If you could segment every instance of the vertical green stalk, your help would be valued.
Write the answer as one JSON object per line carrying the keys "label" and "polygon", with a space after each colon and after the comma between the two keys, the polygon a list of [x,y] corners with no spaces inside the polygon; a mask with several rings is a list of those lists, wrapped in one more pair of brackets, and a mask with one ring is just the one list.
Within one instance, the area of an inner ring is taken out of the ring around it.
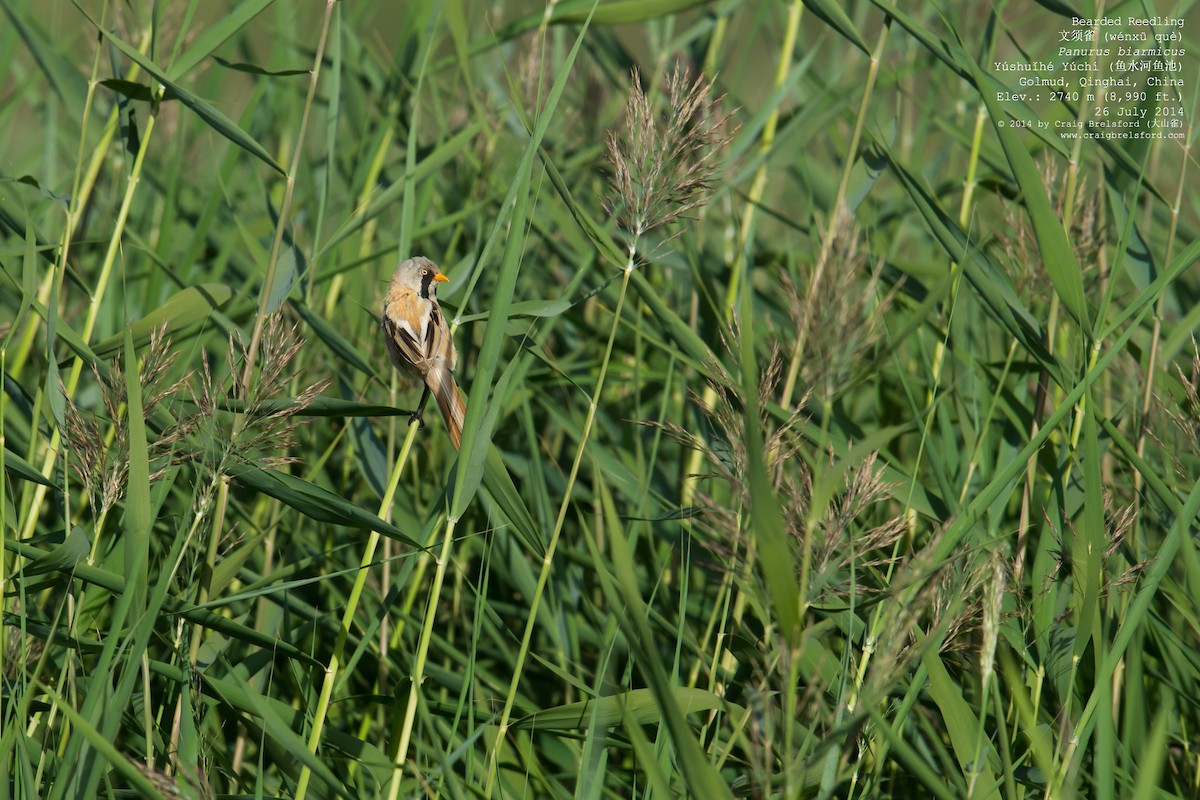
{"label": "vertical green stalk", "polygon": [[[336,0],[327,0],[312,69],[309,86],[293,153],[293,157],[285,183],[285,191],[278,215],[278,220],[268,258],[267,269],[260,295],[258,308],[243,371],[243,383],[249,385],[261,342],[263,328],[267,314],[267,308],[275,278],[282,247],[283,234],[289,221],[296,177],[303,154],[307,128],[319,80],[333,10]],[[235,433],[243,422],[240,415],[235,422]]]}
{"label": "vertical green stalk", "polygon": [[[85,162],[84,152],[87,142],[87,131],[98,81],[100,50],[96,49],[84,104],[80,138],[75,162],[76,167],[71,194],[71,206],[67,209],[66,222],[55,270],[48,273],[38,292],[38,299],[44,305],[49,303],[51,286],[61,275],[62,265],[66,263],[75,232],[84,212],[88,208],[92,192],[109,147],[118,129],[119,109],[115,104],[105,123],[99,141],[92,151],[87,169],[80,170],[79,166]],[[14,374],[21,371],[34,342],[38,321],[36,316],[30,318],[13,361],[12,370]],[[133,80],[141,72],[138,64],[132,64],[126,78]],[[147,45],[144,41],[140,47],[143,51]]]}
{"label": "vertical green stalk", "polygon": [[[229,480],[217,469],[205,484],[195,503],[195,510],[185,538],[189,542],[197,535],[211,508],[215,509],[215,515],[210,525],[210,536],[206,551],[204,572],[197,594],[197,604],[208,601],[212,573],[216,563],[217,546],[224,523],[225,505],[229,487]],[[170,749],[171,754],[178,753],[183,709],[183,699],[182,694],[176,698],[172,721]],[[196,624],[193,628],[188,651],[188,664],[195,664],[203,639],[204,626]],[[214,504],[214,494],[217,499]]]}
{"label": "vertical green stalk", "polygon": [[[394,97],[389,105],[386,117],[388,123],[375,149],[357,201],[356,211],[365,212],[369,205],[371,196],[375,192],[377,183],[386,161],[386,155],[394,141],[396,122],[400,111],[398,99]],[[345,276],[338,272],[331,281],[325,303],[325,317],[332,319],[337,318],[337,306]],[[364,224],[359,247],[359,257],[365,259],[371,251],[379,221],[373,217]]]}
{"label": "vertical green stalk", "polygon": [[[1075,139],[1067,165],[1067,183],[1061,221],[1064,231],[1069,235],[1075,207],[1075,200],[1078,189],[1080,156],[1085,137],[1078,135]],[[1078,450],[1078,443],[1082,430],[1089,395],[1085,394],[1077,405],[1070,430],[1070,447],[1072,451]],[[1060,303],[1059,293],[1055,292],[1051,296],[1050,317],[1046,343],[1048,351],[1053,354],[1055,350],[1055,334]],[[1084,100],[1080,105],[1076,131],[1081,133],[1089,116],[1089,106],[1086,98],[1093,93],[1084,93]],[[1087,369],[1091,369],[1099,355],[1099,342],[1095,341],[1083,357],[1088,359]],[[1152,337],[1150,364],[1147,380],[1147,397],[1152,383],[1153,363],[1156,339]],[[1092,75],[1100,75],[1099,56],[1093,51],[1089,64]],[[1104,0],[1099,0],[1094,18],[1098,20],[1104,15]],[[1098,24],[1092,28],[1093,35],[1099,40],[1101,33]],[[1069,478],[1071,467],[1069,463],[1064,481]],[[1097,320],[1098,331],[1101,320]]]}
{"label": "vertical green stalk", "polygon": [[[308,752],[315,754],[318,748],[332,698],[333,689],[341,667],[346,643],[380,538],[380,534],[372,529],[364,548],[356,578],[349,596],[329,662],[323,674],[323,680],[308,741]],[[391,473],[385,494],[380,504],[378,516],[385,520],[389,520],[398,483],[408,459],[419,428],[418,420],[413,420],[410,424],[398,459]],[[311,777],[311,770],[306,763],[301,769],[294,800],[304,800]]]}
{"label": "vertical green stalk", "polygon": [[[974,190],[977,183],[977,174],[980,157],[983,130],[986,119],[986,106],[982,103],[978,104],[971,148],[958,220],[960,227],[965,231],[970,221]],[[935,342],[932,364],[932,382],[926,394],[926,407],[932,409],[941,379],[946,350],[946,341],[950,336],[957,296],[963,273],[959,264],[951,262],[950,266],[953,276],[948,296],[951,304],[947,315],[945,336]]]}
{"label": "vertical green stalk", "polygon": [[718,71],[717,59],[725,39],[729,24],[729,11],[723,13],[719,12],[713,26],[706,49],[704,65],[704,73],[711,75]]}
{"label": "vertical green stalk", "polygon": [[[759,153],[763,159],[756,172],[749,191],[740,232],[739,242],[725,297],[725,317],[728,322],[734,317],[738,288],[742,280],[742,272],[746,270],[745,257],[746,247],[751,238],[757,210],[761,203],[765,191],[768,175],[767,156],[772,148],[777,129],[780,113],[778,103],[766,120],[760,140]],[[774,79],[774,89],[778,90],[785,82],[791,67],[793,53],[804,6],[801,0],[793,0],[789,9],[780,56]]]}
{"label": "vertical green stalk", "polygon": [[[733,317],[738,287],[742,272],[746,269],[745,260],[746,249],[753,234],[753,225],[766,188],[768,173],[766,157],[772,148],[780,114],[778,104],[768,116],[760,138],[759,153],[763,160],[754,176],[744,209],[725,299],[725,320],[730,321]],[[782,46],[774,80],[774,89],[778,90],[785,83],[792,64],[792,57],[804,6],[802,0],[793,0],[789,10]],[[698,478],[686,477],[681,495],[681,506],[686,508],[692,505]],[[689,477],[700,473],[701,452],[694,450],[683,473]],[[706,385],[702,400],[703,405],[711,408],[716,398],[715,389]]]}
{"label": "vertical green stalk", "polygon": [[[725,298],[725,320],[732,320],[738,299],[738,287],[744,279],[742,273],[747,269],[746,252],[753,235],[756,212],[764,196],[769,172],[766,157],[771,151],[778,126],[780,110],[777,104],[769,114],[760,137],[759,152],[763,159],[754,176],[733,252],[731,272]],[[804,6],[801,0],[794,0],[790,5],[779,58],[774,79],[774,88],[778,89],[784,85],[792,67],[792,60]],[[680,499],[681,507],[688,508],[693,504],[698,483],[703,453],[698,449],[694,449],[683,472],[685,476]],[[737,592],[734,601],[730,626],[735,628],[739,625],[746,607],[745,593]],[[753,574],[757,549],[749,545],[743,567],[745,577]],[[717,394],[711,385],[706,385],[701,402],[704,406],[713,407]],[[719,663],[723,640],[719,638],[715,643],[714,664]],[[718,32],[723,33],[723,25]],[[710,56],[715,52],[710,48]]]}
{"label": "vertical green stalk", "polygon": [[[851,172],[856,162],[857,153],[878,73],[881,58],[890,30],[890,17],[881,28],[875,49],[869,61],[867,76],[851,139],[848,144],[842,174],[827,225],[820,253],[815,263],[811,286],[819,285],[831,254],[832,243],[845,210],[845,200]],[[801,327],[794,346],[783,388],[780,403],[786,409],[790,407],[803,355],[806,336],[805,328]]]}
{"label": "vertical green stalk", "polygon": [[[504,261],[494,297],[466,417],[464,451],[458,462],[458,477],[462,478],[480,443],[475,437],[485,404],[483,400],[491,385],[502,337],[495,334],[493,325],[504,326],[519,270],[522,237],[514,234],[524,229],[527,211],[526,204],[533,161],[548,126],[590,22],[590,14],[574,44],[537,120],[504,203],[504,208],[483,253],[499,235],[503,224],[509,226],[510,232],[505,245]],[[394,772],[390,792],[393,797],[397,793],[420,699],[419,689],[424,679],[424,671],[436,608],[448,561],[454,528],[464,506],[458,505],[468,497],[460,490],[464,484],[459,482],[453,497],[431,599],[418,645],[418,657],[413,666],[409,698],[394,764]],[[514,685],[519,678],[521,667],[519,663],[515,668]],[[538,600],[536,595],[530,625],[535,617]]]}
{"label": "vertical green stalk", "polygon": [[[1085,136],[1076,135],[1068,162],[1068,172],[1063,213],[1063,225],[1068,231],[1074,208],[1075,197],[1078,187],[1078,169]],[[1087,100],[1093,93],[1085,92],[1080,106],[1075,129],[1077,134],[1081,134],[1085,126],[1085,121],[1089,116],[1090,107]],[[1100,70],[1098,63],[1099,58],[1094,50],[1089,62],[1089,75],[1099,76]],[[1099,0],[1093,18],[1098,21],[1104,17],[1104,0]],[[1098,24],[1090,29],[1096,41],[1100,41],[1101,31]]]}
{"label": "vertical green stalk", "polygon": [[[330,27],[335,0],[326,0],[307,93],[288,173],[286,177],[284,197],[279,209],[278,218],[270,251],[250,343],[246,355],[242,379],[243,385],[250,386],[267,316],[267,307],[275,280],[284,232],[289,220],[296,178],[303,155],[307,129],[318,84]],[[326,672],[326,680],[321,695],[325,705],[320,708],[309,743],[310,751],[315,752],[337,669],[337,660],[345,640],[344,631],[340,631],[334,658]],[[303,798],[310,776],[310,769],[306,765],[302,767],[296,798]],[[219,496],[215,520],[223,520],[229,493],[222,491]],[[244,414],[236,414],[233,421],[232,436],[237,436],[245,422]],[[216,543],[220,537],[220,529],[214,529],[208,557],[212,558]],[[379,536],[373,531],[369,540],[369,550],[372,555]],[[347,611],[352,620],[355,603]]]}
{"label": "vertical green stalk", "polygon": [[[117,255],[120,251],[125,226],[158,115],[151,112],[141,139],[141,144],[133,165],[111,237],[101,267],[100,275],[90,300],[84,327],[79,333],[83,343],[88,344],[95,327],[101,304],[106,293]],[[73,210],[69,209],[53,280],[60,289],[63,283],[71,238],[86,206],[86,199],[77,195],[84,177],[77,167],[83,160],[82,155],[86,142],[87,127],[98,81],[99,60],[100,56],[97,48],[85,102],[72,198]],[[38,519],[40,507],[46,496],[47,487],[40,484],[35,488],[31,507],[21,539],[31,538]],[[61,430],[54,428],[43,464],[42,475],[50,477],[61,446]],[[74,395],[83,367],[83,359],[77,355],[65,386],[65,395]],[[162,98],[165,88],[161,86],[150,106],[154,109]],[[149,45],[150,38],[147,33],[139,48],[144,52]],[[111,113],[113,124],[109,131],[115,131],[116,110]],[[102,139],[101,147],[106,148],[111,141],[110,137]],[[103,151],[97,148],[93,160],[94,165]],[[47,308],[48,314],[57,316],[57,309]]]}
{"label": "vertical green stalk", "polygon": [[[1153,389],[1159,350],[1161,346],[1162,320],[1168,294],[1164,291],[1157,300],[1154,312],[1147,365],[1143,373],[1145,383],[1138,415],[1139,433],[1135,450],[1139,458],[1144,458],[1148,427],[1144,422],[1149,414],[1153,400]],[[1180,211],[1186,178],[1186,171],[1193,139],[1193,128],[1190,124],[1182,144],[1180,175],[1173,204],[1170,209],[1171,215],[1163,260],[1163,264],[1169,264],[1173,256],[1174,244],[1177,236]],[[1133,496],[1136,503],[1140,497],[1143,478],[1140,471],[1134,470],[1133,476],[1134,484]]]}
{"label": "vertical green stalk", "polygon": [[[205,604],[210,598],[212,574],[216,566],[218,549],[224,525],[230,482],[226,476],[218,473],[214,476],[213,483],[216,489],[215,513],[210,528],[209,540],[205,552],[205,560],[203,576],[198,591],[197,604]],[[195,624],[189,650],[189,663],[195,663],[202,643],[203,626]]]}
{"label": "vertical green stalk", "polygon": [[499,755],[503,749],[510,722],[512,710],[536,623],[541,600],[547,583],[555,552],[570,505],[573,488],[576,482],[595,417],[602,395],[630,278],[633,271],[637,245],[636,241],[629,246],[629,256],[625,266],[620,289],[594,395],[589,405],[580,439],[564,491],[556,521],[542,564],[513,671],[513,675],[499,722],[496,739],[490,755],[484,792],[485,798],[492,798],[496,785]]}
{"label": "vertical green stalk", "polygon": [[440,549],[437,557],[435,574],[431,591],[427,603],[425,617],[411,676],[409,694],[395,759],[393,763],[393,774],[388,793],[388,800],[394,800],[398,795],[414,724],[416,711],[420,701],[420,688],[424,681],[424,675],[432,633],[446,571],[452,550],[453,536],[457,521],[454,517],[448,517]]}
{"label": "vertical green stalk", "polygon": [[[911,509],[919,469],[932,427],[936,400],[940,387],[947,349],[946,343],[950,336],[962,273],[961,265],[951,262],[950,267],[953,274],[948,295],[950,306],[946,319],[944,335],[935,342],[931,371],[931,382],[926,394],[927,414],[912,472],[912,480],[905,503],[905,509]],[[981,154],[983,133],[987,117],[987,107],[982,101],[978,103],[958,219],[960,226],[965,230],[970,219]],[[845,708],[850,713],[854,713],[862,693],[868,668],[880,636],[885,608],[881,603],[872,616],[870,626],[864,638],[864,644],[851,688],[846,699]],[[889,584],[899,559],[901,540],[896,540],[885,571],[885,582]],[[994,45],[994,41],[989,43],[989,56]],[[972,468],[976,458],[972,454]],[[1013,351],[1010,347],[1010,360]]]}

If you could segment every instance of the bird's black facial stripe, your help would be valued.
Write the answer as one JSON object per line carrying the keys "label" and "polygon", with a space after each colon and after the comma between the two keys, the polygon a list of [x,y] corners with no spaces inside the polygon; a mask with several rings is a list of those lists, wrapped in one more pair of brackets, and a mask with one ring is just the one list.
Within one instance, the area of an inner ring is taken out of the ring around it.
{"label": "bird's black facial stripe", "polygon": [[420,294],[422,298],[428,299],[432,293],[431,288],[434,283],[434,272],[427,269],[421,269],[421,279]]}

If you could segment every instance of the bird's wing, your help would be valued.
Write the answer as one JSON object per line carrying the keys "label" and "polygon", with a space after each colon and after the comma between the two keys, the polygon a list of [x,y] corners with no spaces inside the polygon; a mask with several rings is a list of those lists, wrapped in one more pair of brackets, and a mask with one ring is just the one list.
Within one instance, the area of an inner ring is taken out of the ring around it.
{"label": "bird's wing", "polygon": [[386,314],[382,318],[382,323],[389,352],[395,364],[402,369],[411,369],[426,360],[423,354],[423,348],[416,339],[410,326],[403,320],[398,320]]}

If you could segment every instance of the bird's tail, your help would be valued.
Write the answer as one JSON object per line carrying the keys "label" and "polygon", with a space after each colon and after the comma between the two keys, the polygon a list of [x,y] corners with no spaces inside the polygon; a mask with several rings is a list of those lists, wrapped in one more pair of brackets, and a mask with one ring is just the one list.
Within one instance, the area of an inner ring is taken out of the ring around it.
{"label": "bird's tail", "polygon": [[436,367],[427,374],[427,382],[446,424],[452,442],[456,449],[460,449],[466,410],[465,403],[450,370]]}

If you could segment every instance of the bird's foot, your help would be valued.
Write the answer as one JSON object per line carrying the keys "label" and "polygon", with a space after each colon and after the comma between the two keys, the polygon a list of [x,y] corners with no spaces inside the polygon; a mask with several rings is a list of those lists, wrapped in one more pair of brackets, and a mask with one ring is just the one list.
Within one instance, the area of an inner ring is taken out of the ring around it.
{"label": "bird's foot", "polygon": [[422,411],[418,410],[412,412],[409,416],[410,426],[415,423],[419,428],[423,428],[425,425]]}

